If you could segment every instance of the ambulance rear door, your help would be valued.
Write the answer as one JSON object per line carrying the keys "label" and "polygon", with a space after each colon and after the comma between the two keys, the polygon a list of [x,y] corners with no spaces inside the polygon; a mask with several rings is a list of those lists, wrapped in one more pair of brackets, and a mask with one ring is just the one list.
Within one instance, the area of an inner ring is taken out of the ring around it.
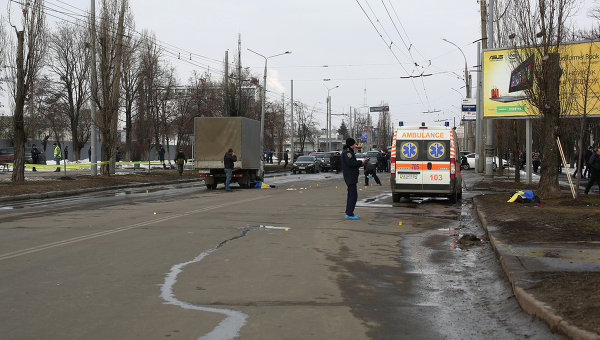
{"label": "ambulance rear door", "polygon": [[420,192],[423,188],[423,181],[421,169],[424,166],[422,160],[424,155],[423,140],[415,139],[411,139],[407,140],[399,139],[396,144],[396,179],[397,189],[402,192]]}
{"label": "ambulance rear door", "polygon": [[[433,190],[437,191],[442,190],[451,190],[450,165],[450,139],[430,139],[428,140],[423,140],[422,142],[424,150],[423,165],[421,165],[423,190],[428,191]],[[450,133],[448,130],[443,135]]]}

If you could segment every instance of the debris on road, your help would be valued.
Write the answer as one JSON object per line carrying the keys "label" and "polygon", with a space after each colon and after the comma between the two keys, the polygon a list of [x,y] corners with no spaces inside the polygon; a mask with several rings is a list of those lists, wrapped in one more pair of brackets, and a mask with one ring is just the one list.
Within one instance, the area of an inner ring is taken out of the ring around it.
{"label": "debris on road", "polygon": [[482,243],[481,239],[476,236],[472,234],[464,234],[466,235],[461,236],[458,241],[459,246],[465,247],[478,246],[482,245]]}

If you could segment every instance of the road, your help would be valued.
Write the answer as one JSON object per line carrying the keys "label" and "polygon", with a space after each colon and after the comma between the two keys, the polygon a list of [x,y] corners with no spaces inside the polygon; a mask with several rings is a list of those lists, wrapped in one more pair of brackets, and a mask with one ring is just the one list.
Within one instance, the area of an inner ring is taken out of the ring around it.
{"label": "road", "polygon": [[488,243],[462,249],[455,242],[462,233],[473,233],[482,237],[483,231],[473,214],[472,196],[480,193],[465,192],[463,202],[454,206],[446,200],[409,200],[393,205],[388,185],[360,188],[357,212],[363,217],[358,221],[344,221],[345,189],[341,174],[275,175],[266,181],[276,189],[223,190],[207,191],[196,184],[98,193],[49,201],[32,201],[0,207],[0,299],[4,302],[0,314],[0,332],[5,339],[232,339],[451,339],[512,338],[548,339],[561,338],[551,333],[544,324],[521,311]]}

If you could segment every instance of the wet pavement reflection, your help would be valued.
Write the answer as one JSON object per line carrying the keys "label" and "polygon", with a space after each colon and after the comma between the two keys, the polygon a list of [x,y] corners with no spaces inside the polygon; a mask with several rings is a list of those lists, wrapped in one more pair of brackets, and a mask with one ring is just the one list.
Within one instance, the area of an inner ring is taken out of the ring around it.
{"label": "wet pavement reflection", "polygon": [[[409,338],[481,339],[486,337],[497,339],[564,339],[561,335],[553,334],[543,322],[525,313],[520,307],[513,294],[512,289],[499,265],[497,258],[475,213],[472,198],[481,193],[465,191],[462,200],[452,205],[447,199],[421,198],[404,199],[399,203],[391,203],[391,194],[376,195],[362,199],[358,205],[364,208],[394,207],[391,213],[399,222],[399,227],[405,232],[400,243],[401,253],[399,260],[408,288],[404,291],[395,290],[388,299],[404,301],[397,309],[397,319],[404,321],[400,331]],[[598,254],[587,253],[570,255],[595,258]],[[415,330],[416,323],[422,326]]]}

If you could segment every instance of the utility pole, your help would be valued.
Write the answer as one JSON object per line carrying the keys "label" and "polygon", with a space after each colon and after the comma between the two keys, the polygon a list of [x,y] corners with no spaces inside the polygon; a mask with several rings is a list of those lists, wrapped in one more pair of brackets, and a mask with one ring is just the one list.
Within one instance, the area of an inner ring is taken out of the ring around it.
{"label": "utility pole", "polygon": [[237,70],[237,79],[238,83],[237,90],[237,108],[238,116],[243,116],[246,114],[245,109],[243,113],[242,110],[241,101],[242,95],[242,88],[241,59],[241,33],[238,33],[238,49]]}
{"label": "utility pole", "polygon": [[330,137],[331,123],[331,98],[328,92],[327,100],[326,98],[326,103],[327,107],[326,108],[327,111],[326,116],[327,114],[326,121],[327,119],[326,125],[327,133],[326,131],[327,145],[327,151],[331,151]]}
{"label": "utility pole", "polygon": [[95,42],[96,38],[95,17],[95,0],[91,0],[90,19],[90,33],[91,61],[90,65],[91,69],[91,75],[90,88],[91,92],[90,101],[91,122],[90,162],[91,163],[90,170],[92,176],[97,176],[97,159],[96,154],[97,128],[96,123],[97,119],[95,97],[97,93],[97,88],[96,90],[97,82],[96,57],[96,46]]}
{"label": "utility pole", "polygon": [[[480,106],[478,106],[478,121],[476,121],[476,128],[479,132],[479,146],[475,152],[478,156],[476,159],[476,171],[479,173],[483,173],[485,164],[484,157],[484,129],[483,122],[484,124],[483,103],[483,92],[482,94],[483,86],[483,58],[481,58],[480,67],[480,71],[478,77],[478,81],[480,84],[478,96],[482,96],[479,102]],[[488,48],[487,23],[487,9],[486,0],[480,0],[481,33],[482,49],[485,50]]]}
{"label": "utility pole", "polygon": [[478,42],[477,49],[477,61],[478,74],[477,81],[478,79],[477,90],[477,112],[475,128],[476,128],[475,148],[474,152],[481,156],[476,159],[476,164],[475,171],[479,173],[483,172],[483,169],[481,160],[483,140],[483,124],[482,126],[483,118],[483,69],[482,65],[483,61],[482,54],[481,42]]}
{"label": "utility pole", "polygon": [[[494,147],[493,142],[493,122],[492,118],[486,118],[486,138],[485,153],[486,159],[485,178],[490,181],[494,179],[493,166]],[[494,42],[493,38],[494,34],[493,30],[494,16],[495,0],[489,0],[489,12],[488,23],[489,27],[488,34],[488,48],[494,48]],[[502,166],[500,158],[498,166]]]}
{"label": "utility pole", "polygon": [[291,80],[291,110],[290,108],[291,113],[291,117],[290,132],[291,130],[290,137],[290,142],[291,148],[290,146],[291,154],[291,162],[293,165],[294,161],[294,157],[295,153],[294,148],[294,109],[293,84],[293,80]]}
{"label": "utility pole", "polygon": [[227,118],[228,117],[230,116],[229,107],[229,69],[228,54],[228,50],[225,51],[224,68],[224,114]]}
{"label": "utility pole", "polygon": [[352,111],[352,106],[350,106],[349,113],[349,137],[352,137],[353,139],[353,128]]}

